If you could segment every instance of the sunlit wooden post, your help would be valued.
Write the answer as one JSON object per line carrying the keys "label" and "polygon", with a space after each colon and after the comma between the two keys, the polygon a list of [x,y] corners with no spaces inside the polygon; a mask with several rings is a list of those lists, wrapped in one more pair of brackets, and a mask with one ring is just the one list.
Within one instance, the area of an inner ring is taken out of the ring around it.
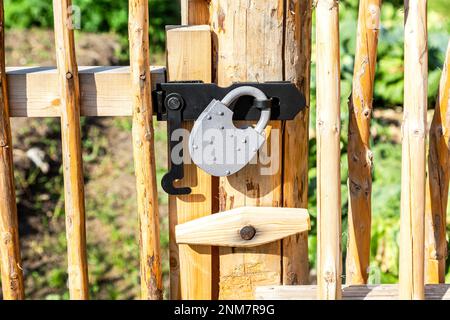
{"label": "sunlit wooden post", "polygon": [[81,145],[80,112],[80,98],[78,69],[76,61],[74,39],[74,32],[70,17],[71,7],[71,0],[53,0],[55,35],[56,58],[59,74],[61,109],[61,124],[65,205],[67,242],[68,250],[68,261],[69,289],[71,299],[88,299],[88,280],[86,250],[85,205],[84,194],[84,182]]}
{"label": "sunlit wooden post", "polygon": [[402,131],[402,169],[400,245],[399,293],[401,299],[424,299],[424,227],[426,166],[425,164],[427,98],[428,62],[427,33],[427,0],[405,0],[405,56],[404,60],[405,72],[404,109],[404,115]]}
{"label": "sunlit wooden post", "polygon": [[373,94],[377,52],[378,36],[380,24],[381,0],[360,0],[357,31],[356,50],[354,69],[352,94],[349,100],[348,158],[349,176],[348,180],[349,198],[348,223],[348,238],[346,264],[346,284],[365,284],[368,279],[371,232],[371,201],[373,157],[370,147],[370,125],[373,106]]}
{"label": "sunlit wooden post", "polygon": [[1,270],[2,288],[4,299],[11,300],[24,299],[23,277],[21,263],[16,200],[13,169],[12,143],[10,121],[6,73],[5,68],[5,40],[4,17],[4,5],[3,0],[0,0],[0,81],[1,85],[0,98],[0,252]]}
{"label": "sunlit wooden post", "polygon": [[134,161],[137,189],[137,201],[139,225],[140,253],[141,298],[155,300],[162,299],[162,290],[163,286],[162,279],[158,206],[154,142],[153,111],[151,100],[151,83],[149,59],[149,13],[148,0],[129,0],[129,31],[131,76],[133,107],[133,126],[132,130],[134,157]]}
{"label": "sunlit wooden post", "polygon": [[316,43],[317,83],[317,163],[317,217],[318,223],[317,272],[318,294],[319,299],[341,299],[341,294],[341,231],[341,195],[340,188],[341,184],[340,167],[340,67],[339,32],[339,5],[337,0],[318,0],[316,6]]}
{"label": "sunlit wooden post", "polygon": [[428,164],[427,199],[425,215],[425,283],[432,284],[445,283],[445,269],[447,254],[446,225],[450,170],[450,118],[447,116],[450,108],[450,41],[447,48],[446,58],[441,78],[439,91],[433,118],[430,129],[429,147]]}

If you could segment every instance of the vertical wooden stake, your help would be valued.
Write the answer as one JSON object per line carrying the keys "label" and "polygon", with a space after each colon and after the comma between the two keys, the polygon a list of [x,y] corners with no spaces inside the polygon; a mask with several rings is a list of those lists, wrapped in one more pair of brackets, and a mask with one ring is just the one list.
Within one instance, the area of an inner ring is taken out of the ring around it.
{"label": "vertical wooden stake", "polygon": [[0,81],[1,85],[0,98],[0,252],[1,270],[2,288],[4,299],[9,300],[16,300],[24,298],[23,278],[21,266],[20,248],[18,228],[17,212],[13,170],[12,145],[7,88],[7,80],[5,68],[5,40],[4,17],[4,5],[3,0],[0,0]]}
{"label": "vertical wooden stake", "polygon": [[79,91],[79,82],[74,43],[74,33],[70,20],[71,0],[53,0],[56,54],[59,77],[61,97],[61,120],[63,167],[65,200],[66,228],[68,252],[68,265],[70,297],[77,300],[88,298],[88,280],[86,254],[85,203],[84,198],[84,189],[82,159],[81,143]]}
{"label": "vertical wooden stake", "polygon": [[[303,1],[288,1],[290,8],[286,12],[285,43],[285,60],[290,63],[285,63],[285,70],[286,80],[295,83],[301,92],[305,95],[308,108],[301,112],[294,121],[285,122],[284,145],[283,207],[308,208],[308,165],[309,121],[311,46],[312,6],[312,0]],[[283,240],[283,285],[289,285],[309,284],[308,237],[309,233],[305,232]]]}
{"label": "vertical wooden stake", "polygon": [[373,96],[378,37],[380,25],[381,0],[360,0],[357,33],[357,41],[352,94],[349,100],[348,158],[349,178],[348,177],[349,200],[348,225],[348,241],[346,263],[346,284],[367,284],[370,253],[371,227],[372,162],[373,156],[370,150],[370,125],[373,106]]}
{"label": "vertical wooden stake", "polygon": [[161,261],[157,187],[154,143],[153,110],[150,97],[151,93],[151,83],[149,59],[149,13],[148,0],[129,0],[129,33],[131,78],[133,101],[133,119],[132,132],[135,174],[136,176],[138,208],[140,251],[141,298],[146,300],[150,299],[155,300],[162,299],[163,291]]}
{"label": "vertical wooden stake", "polygon": [[404,62],[405,70],[404,115],[402,131],[402,170],[400,246],[399,293],[401,299],[424,299],[424,222],[425,200],[425,164],[427,97],[428,58],[427,37],[427,0],[405,0],[405,55]]}
{"label": "vertical wooden stake", "polygon": [[[214,197],[217,193],[218,181],[200,169],[194,163],[184,165],[184,178],[180,185],[192,187],[192,194],[180,196],[170,196],[169,209],[169,216],[171,228],[171,245],[175,249],[171,251],[171,288],[172,299],[211,300],[217,296],[216,277],[218,270],[214,271],[213,260],[213,252],[210,246],[201,246],[179,245],[178,253],[174,235],[174,228],[176,224],[181,224],[217,212],[217,201]],[[212,76],[211,61],[212,54],[211,45],[211,32],[209,26],[191,26],[172,29],[167,32],[168,77],[170,81],[193,80],[191,79],[201,80],[207,83],[211,81]],[[191,130],[193,122],[183,123],[183,129]],[[184,153],[189,152],[186,147]],[[181,284],[178,292],[178,284]]]}
{"label": "vertical wooden stake", "polygon": [[317,200],[318,240],[317,271],[318,299],[341,299],[341,211],[340,140],[340,83],[339,28],[339,5],[337,0],[318,0],[316,9],[317,25],[316,23],[317,77]]}
{"label": "vertical wooden stake", "polygon": [[446,57],[442,74],[438,96],[430,131],[430,135],[428,163],[427,201],[425,215],[425,283],[430,284],[445,283],[445,264],[447,255],[446,224],[450,171],[450,118],[447,116],[450,109],[450,40],[449,42]]}

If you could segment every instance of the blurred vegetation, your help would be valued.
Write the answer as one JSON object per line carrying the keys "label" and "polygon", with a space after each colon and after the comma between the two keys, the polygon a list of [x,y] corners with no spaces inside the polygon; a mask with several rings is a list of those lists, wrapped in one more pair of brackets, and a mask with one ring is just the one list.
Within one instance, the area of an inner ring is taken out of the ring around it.
{"label": "blurred vegetation", "polygon": [[[398,243],[399,227],[401,148],[399,137],[400,115],[403,97],[403,0],[383,0],[382,21],[379,43],[374,106],[375,112],[372,128],[372,147],[374,154],[374,165],[372,243],[370,281],[388,283],[398,281]],[[50,173],[44,174],[34,167],[22,171],[16,170],[19,206],[20,211],[37,214],[43,227],[35,233],[45,233],[44,239],[33,240],[25,252],[31,255],[42,255],[46,252],[57,256],[56,260],[44,261],[26,275],[33,288],[29,294],[33,297],[59,299],[68,297],[66,286],[64,215],[62,188],[59,123],[55,118],[21,128],[22,145],[27,147],[38,146],[47,151],[51,168]],[[88,252],[92,298],[132,298],[137,296],[138,270],[137,262],[138,248],[135,234],[136,222],[134,215],[134,197],[126,198],[117,191],[112,192],[105,184],[93,193],[97,195],[87,199],[88,218],[100,222],[102,226],[97,232],[107,232],[106,242],[97,242],[98,238],[88,240]],[[347,209],[347,153],[348,99],[350,95],[353,71],[358,4],[358,0],[340,0],[340,15],[342,88],[342,157],[341,162],[342,174],[343,233],[342,248],[346,250]],[[127,1],[95,0],[73,0],[74,4],[81,7],[81,32],[110,32],[120,35],[121,48],[117,54],[123,63],[128,59],[127,28]],[[447,13],[448,0],[434,0],[429,3],[429,106],[434,106],[445,51],[450,33],[450,20]],[[108,154],[108,148],[115,145],[115,141],[107,141],[105,134],[107,128],[98,123],[83,119],[84,155],[87,185],[97,170],[111,170],[111,175],[121,182],[119,172],[133,173],[132,163],[121,166],[115,165]],[[51,0],[5,0],[5,18],[7,28],[51,28],[53,24]],[[150,0],[151,15],[150,26],[152,49],[162,51],[164,47],[164,25],[179,23],[179,6],[176,0]],[[311,138],[309,159],[310,167],[309,205],[312,216],[316,217],[316,144],[314,133]],[[312,229],[309,240],[310,260],[314,269],[316,258],[316,221],[312,218]],[[108,127],[129,134],[131,129],[130,119],[118,118],[108,123]],[[315,128],[315,58],[313,52],[311,108],[311,127]],[[161,236],[163,249],[168,250],[167,217],[163,215]],[[159,126],[155,136],[160,150],[165,150],[166,138],[163,127]],[[165,159],[160,158],[164,152],[157,152],[159,178],[165,170]],[[167,197],[161,193],[160,199],[163,209],[167,202]],[[164,274],[168,272],[168,258],[164,256]],[[120,288],[116,286],[117,275],[123,278]],[[124,225],[123,216],[134,218]],[[50,288],[50,291],[39,291],[40,288]],[[52,263],[54,268],[48,269],[48,263]],[[102,188],[108,188],[106,193]]]}
{"label": "blurred vegetation", "polygon": [[[120,54],[121,61],[126,61],[128,57],[128,1],[106,0],[74,0],[72,4],[79,7],[81,11],[81,30],[84,32],[112,32],[120,36],[122,48]],[[5,22],[7,28],[29,28],[33,27],[46,28],[53,28],[53,23],[52,2],[48,0],[5,0]],[[179,16],[180,8],[179,1],[171,0],[149,0],[150,14],[150,38],[152,51],[160,51],[164,49],[165,31],[165,26],[180,24],[180,20]]]}

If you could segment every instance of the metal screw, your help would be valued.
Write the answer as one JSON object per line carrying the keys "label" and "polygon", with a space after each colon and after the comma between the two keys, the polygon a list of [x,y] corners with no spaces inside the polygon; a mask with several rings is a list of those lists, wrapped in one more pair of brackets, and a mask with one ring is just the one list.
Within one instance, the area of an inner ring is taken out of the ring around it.
{"label": "metal screw", "polygon": [[222,112],[218,112],[218,115],[223,116],[224,114],[224,112],[220,111]]}
{"label": "metal screw", "polygon": [[193,145],[193,149],[198,149],[198,146],[197,145]]}
{"label": "metal screw", "polygon": [[225,173],[226,175],[230,175],[231,173],[228,169]]}
{"label": "metal screw", "polygon": [[207,117],[207,120],[211,120],[212,118],[209,114]]}
{"label": "metal screw", "polygon": [[244,143],[247,143],[247,141],[248,140],[244,139],[243,138],[242,143],[246,144]]}
{"label": "metal screw", "polygon": [[168,108],[172,110],[176,110],[180,108],[181,106],[181,101],[176,97],[171,97],[167,102],[167,104]]}
{"label": "metal screw", "polygon": [[253,239],[256,234],[256,229],[252,226],[244,226],[240,231],[240,235],[243,240],[245,240],[249,241],[249,240]]}

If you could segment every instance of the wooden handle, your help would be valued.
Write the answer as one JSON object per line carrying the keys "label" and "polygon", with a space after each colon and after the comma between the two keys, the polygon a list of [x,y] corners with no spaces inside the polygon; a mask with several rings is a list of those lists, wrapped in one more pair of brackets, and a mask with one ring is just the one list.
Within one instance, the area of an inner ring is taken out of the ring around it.
{"label": "wooden handle", "polygon": [[228,247],[253,247],[269,243],[306,231],[310,229],[310,222],[309,215],[306,209],[263,207],[243,207],[223,212],[198,219],[176,226],[176,240],[178,244],[204,245]]}

